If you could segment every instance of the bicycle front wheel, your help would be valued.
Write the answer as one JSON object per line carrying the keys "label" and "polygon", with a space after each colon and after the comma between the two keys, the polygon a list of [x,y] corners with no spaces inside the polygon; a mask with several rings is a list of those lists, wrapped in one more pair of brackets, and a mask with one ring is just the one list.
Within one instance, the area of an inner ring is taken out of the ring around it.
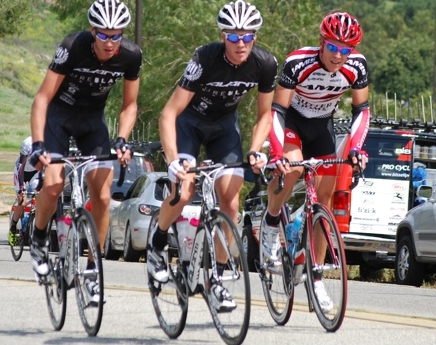
{"label": "bicycle front wheel", "polygon": [[[347,299],[347,271],[345,253],[340,233],[336,222],[330,210],[319,204],[315,204],[312,219],[313,232],[321,231],[323,239],[327,243],[324,263],[314,262],[313,255],[308,254],[306,260],[306,268],[307,274],[306,287],[308,291],[313,308],[321,324],[327,331],[332,332],[336,331],[342,324],[345,314]],[[307,253],[311,253],[310,248],[310,236],[307,236]]]}
{"label": "bicycle front wheel", "polygon": [[[74,254],[75,268],[74,281],[77,304],[81,321],[87,333],[91,336],[96,336],[100,328],[103,314],[104,294],[103,269],[100,245],[95,223],[90,212],[83,208],[78,208],[73,217],[73,225],[76,229],[75,236]],[[89,262],[94,262],[95,267],[89,264]]]}
{"label": "bicycle front wheel", "polygon": [[[156,315],[161,328],[169,338],[175,339],[183,332],[186,323],[188,308],[188,291],[185,274],[180,260],[179,249],[176,243],[172,241],[174,234],[168,234],[168,253],[176,253],[176,257],[168,257],[169,280],[165,283],[161,283],[154,280],[152,276],[148,273],[148,283],[153,304]],[[150,224],[148,236],[150,236],[151,231],[157,224],[159,216],[159,209],[153,215]],[[149,243],[148,237],[146,242]]]}
{"label": "bicycle front wheel", "polygon": [[50,273],[43,281],[45,288],[46,298],[50,319],[55,330],[57,331],[61,330],[65,322],[67,301],[67,290],[63,275],[64,275],[63,259],[60,259],[57,252],[49,252],[49,261]]}
{"label": "bicycle front wheel", "polygon": [[[207,241],[204,242],[203,264],[204,276],[204,294],[210,310],[215,326],[224,342],[231,345],[240,344],[244,341],[249,325],[251,302],[249,275],[248,265],[246,257],[239,234],[236,227],[230,217],[226,214],[218,210],[212,210],[209,219],[205,225]],[[234,301],[235,306],[219,308],[216,297],[219,291],[223,292],[222,288],[225,289]],[[227,259],[226,264],[220,263],[221,268],[219,273],[217,269],[217,249],[219,248]]]}
{"label": "bicycle front wheel", "polygon": [[[294,296],[294,286],[291,277],[291,261],[286,249],[285,223],[282,215],[279,225],[279,232],[280,240],[282,244],[281,253],[278,261],[270,261],[265,255],[262,249],[262,244],[259,245],[259,258],[260,264],[259,271],[264,295],[270,315],[278,325],[284,325],[288,322],[292,312]],[[261,224],[259,237],[261,242],[264,235],[264,220]]]}

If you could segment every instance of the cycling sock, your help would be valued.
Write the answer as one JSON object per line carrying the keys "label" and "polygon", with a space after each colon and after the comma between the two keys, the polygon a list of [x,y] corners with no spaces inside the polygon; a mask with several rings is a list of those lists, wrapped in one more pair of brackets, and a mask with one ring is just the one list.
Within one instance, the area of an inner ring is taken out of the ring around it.
{"label": "cycling sock", "polygon": [[217,270],[218,276],[222,276],[226,266],[226,264],[221,263],[217,262]]}
{"label": "cycling sock", "polygon": [[86,269],[88,270],[92,270],[96,268],[95,262],[88,259],[87,265]]}
{"label": "cycling sock", "polygon": [[45,246],[46,244],[46,233],[45,229],[43,230],[40,229],[35,226],[35,228],[33,232],[33,241],[37,243],[40,246]]}
{"label": "cycling sock", "polygon": [[322,273],[317,271],[314,271],[313,274],[314,281],[318,281],[322,280]]}
{"label": "cycling sock", "polygon": [[163,249],[167,244],[168,238],[168,234],[167,236],[168,231],[164,231],[157,227],[157,230],[154,235],[152,241],[152,245],[158,249]]}
{"label": "cycling sock", "polygon": [[268,212],[266,212],[265,219],[266,223],[273,226],[278,225],[280,221],[280,212],[278,215],[274,216],[273,216]]}

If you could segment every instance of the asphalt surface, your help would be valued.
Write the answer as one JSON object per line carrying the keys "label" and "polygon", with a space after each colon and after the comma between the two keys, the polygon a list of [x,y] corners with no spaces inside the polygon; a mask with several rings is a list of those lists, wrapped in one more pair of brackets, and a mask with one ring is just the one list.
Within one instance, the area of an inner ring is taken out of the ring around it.
{"label": "asphalt surface", "polygon": [[[0,311],[0,344],[10,345],[33,344],[149,344],[224,344],[213,325],[212,320],[204,300],[198,296],[190,298],[186,329],[177,340],[170,340],[160,328],[155,316],[147,286],[144,263],[127,263],[120,261],[103,261],[105,280],[105,296],[107,301],[105,305],[102,325],[97,337],[88,337],[80,322],[76,305],[74,290],[68,291],[68,301],[66,323],[60,332],[53,331],[46,307],[44,289],[35,282],[27,248],[19,262],[13,261],[7,241],[7,218],[0,218]],[[276,326],[269,314],[264,302],[259,279],[255,273],[250,276],[252,292],[252,309],[249,330],[244,344],[353,344],[361,345],[374,344],[436,344],[436,290],[375,283],[349,282],[349,296],[346,316],[342,326],[336,333],[328,333],[322,328],[314,314],[308,313],[304,287],[297,287],[294,308],[291,318],[286,326]]]}

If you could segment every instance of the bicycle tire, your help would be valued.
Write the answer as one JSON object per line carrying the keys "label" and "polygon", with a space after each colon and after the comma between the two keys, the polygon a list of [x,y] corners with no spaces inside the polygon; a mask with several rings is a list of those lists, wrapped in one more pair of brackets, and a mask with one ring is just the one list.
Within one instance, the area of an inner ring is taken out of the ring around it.
{"label": "bicycle tire", "polygon": [[[168,261],[169,279],[167,283],[156,282],[148,272],[148,285],[150,289],[150,293],[155,312],[160,326],[164,332],[169,338],[174,339],[180,336],[185,327],[186,323],[188,308],[188,289],[186,281],[186,277],[178,257]],[[151,231],[158,221],[159,215],[159,210],[156,210],[151,218],[149,230],[147,238],[147,243],[149,243],[149,238]],[[179,250],[173,246],[168,249],[179,254]],[[171,246],[170,233],[168,243]]]}
{"label": "bicycle tire", "polygon": [[67,290],[66,283],[64,280],[64,272],[63,259],[59,259],[58,252],[49,252],[49,262],[50,274],[44,278],[43,283],[45,287],[45,291],[48,310],[51,322],[55,330],[58,331],[62,329],[66,318],[67,296]]}
{"label": "bicycle tire", "polygon": [[[103,314],[104,296],[104,292],[103,269],[100,245],[95,223],[91,214],[84,207],[77,208],[73,216],[73,225],[77,231],[75,231],[74,259],[75,265],[74,282],[77,304],[81,321],[88,335],[92,336],[96,336],[100,328]],[[97,284],[98,298],[97,302],[91,301],[90,294],[87,287],[91,280]],[[95,269],[87,269],[88,260],[88,256],[95,262]],[[88,254],[84,256],[78,254],[81,253]]]}
{"label": "bicycle tire", "polygon": [[[263,252],[261,242],[259,245],[259,264],[262,288],[269,313],[277,325],[285,325],[289,320],[292,312],[294,297],[294,286],[292,282],[292,263],[288,254],[286,246],[285,225],[284,217],[281,217],[279,224],[280,237],[282,245],[280,260],[277,262],[270,262],[265,257]],[[263,214],[258,238],[262,239],[263,233],[264,216]]]}
{"label": "bicycle tire", "polygon": [[[241,344],[244,340],[248,331],[251,308],[251,297],[248,265],[246,257],[238,231],[230,217],[222,211],[216,210],[212,210],[207,218],[209,220],[204,224],[207,239],[204,243],[203,262],[204,289],[203,293],[211,313],[214,324],[223,341],[227,344],[232,345],[236,345]],[[230,311],[222,312],[218,312],[213,305],[211,288],[212,284],[211,278],[213,267],[216,267],[216,258],[211,255],[210,247],[215,251],[216,240],[220,242],[227,254],[228,260],[221,278],[221,285],[226,288],[237,304],[236,308]],[[230,231],[233,242],[228,241],[223,230],[224,223]],[[213,230],[216,234],[213,240],[211,236]],[[231,247],[228,242],[233,244]]]}
{"label": "bicycle tire", "polygon": [[[334,332],[339,329],[343,321],[345,315],[347,299],[347,270],[345,253],[340,233],[335,219],[330,210],[321,204],[313,205],[312,223],[313,229],[319,224],[327,244],[326,255],[324,264],[320,267],[312,264],[312,255],[306,255],[306,270],[307,274],[306,287],[310,298],[311,306],[315,312],[322,326],[329,332]],[[326,291],[332,301],[331,310],[323,310],[316,296],[314,283],[315,279],[314,274],[316,271],[320,275]],[[310,253],[310,236],[307,236],[307,242],[306,253]]]}
{"label": "bicycle tire", "polygon": [[[16,245],[10,246],[12,256],[15,261],[19,261],[21,259],[23,252],[27,236],[25,236],[25,234],[21,229],[18,235],[19,237],[17,242]],[[13,209],[12,211],[11,209],[9,225],[11,223],[14,213]],[[17,203],[16,201],[14,205],[18,204]]]}

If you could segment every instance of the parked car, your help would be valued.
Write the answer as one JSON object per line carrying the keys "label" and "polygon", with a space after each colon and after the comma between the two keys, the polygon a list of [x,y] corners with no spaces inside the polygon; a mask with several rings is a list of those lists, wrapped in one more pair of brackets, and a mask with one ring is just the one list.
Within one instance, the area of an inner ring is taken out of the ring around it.
{"label": "parked car", "polygon": [[[136,179],[125,195],[121,192],[116,192],[112,194],[112,198],[119,203],[110,211],[110,220],[109,229],[106,237],[104,249],[104,255],[107,260],[115,260],[119,259],[121,252],[124,261],[138,261],[141,255],[145,254],[147,245],[147,237],[152,213],[160,207],[164,199],[169,193],[169,182],[167,172],[145,172]],[[188,219],[199,218],[200,210],[200,198],[197,194],[190,205],[185,206],[182,215]]]}
{"label": "parked car", "polygon": [[395,276],[397,284],[404,285],[421,286],[425,275],[436,272],[436,200],[433,194],[433,188],[429,186],[419,186],[417,190],[417,196],[428,199],[428,201],[411,209],[403,220],[398,225],[396,235],[396,248],[395,271]]}

